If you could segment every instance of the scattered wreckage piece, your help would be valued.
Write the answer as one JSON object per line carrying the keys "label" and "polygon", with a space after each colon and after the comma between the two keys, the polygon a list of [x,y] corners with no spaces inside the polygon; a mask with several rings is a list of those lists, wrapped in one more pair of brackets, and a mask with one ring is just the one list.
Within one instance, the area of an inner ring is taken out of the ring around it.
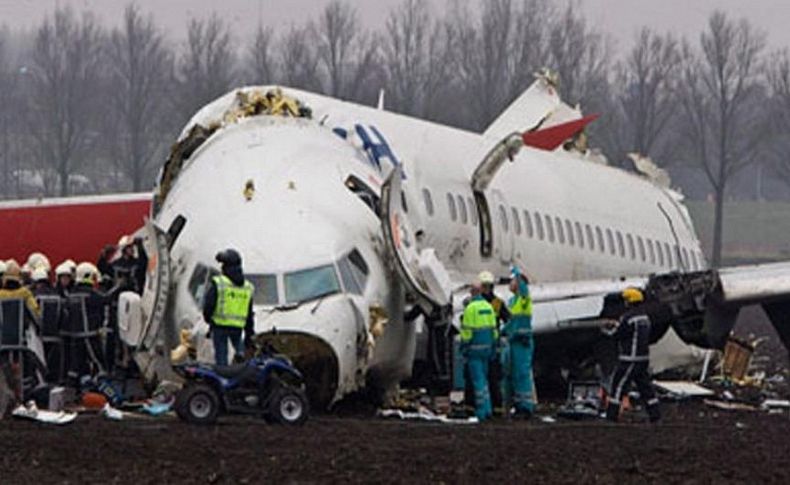
{"label": "scattered wreckage piece", "polygon": [[377,416],[384,418],[397,418],[401,420],[413,420],[435,422],[447,424],[478,424],[479,420],[475,416],[464,418],[452,418],[442,414],[436,414],[423,406],[416,412],[405,411],[398,409],[382,409],[377,412]]}
{"label": "scattered wreckage piece", "polygon": [[62,425],[70,423],[76,419],[78,413],[73,413],[62,411],[55,412],[38,409],[34,401],[30,401],[24,405],[20,405],[12,412],[12,416],[18,418],[36,421],[48,424]]}
{"label": "scattered wreckage piece", "polygon": [[653,381],[655,387],[662,391],[663,397],[678,400],[714,396],[715,392],[712,390],[690,381]]}

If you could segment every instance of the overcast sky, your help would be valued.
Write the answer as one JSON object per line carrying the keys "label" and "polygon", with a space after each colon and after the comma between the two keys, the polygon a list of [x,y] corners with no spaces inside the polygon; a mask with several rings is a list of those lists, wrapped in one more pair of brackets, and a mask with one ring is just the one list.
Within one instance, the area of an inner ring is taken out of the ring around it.
{"label": "overcast sky", "polygon": [[[648,25],[658,30],[671,30],[696,37],[703,27],[710,12],[718,7],[736,17],[746,17],[768,34],[769,44],[773,47],[790,47],[790,0],[579,0],[591,22],[601,25],[602,29],[613,36],[619,46],[626,45],[640,26]],[[232,24],[235,33],[242,38],[250,36],[259,20],[268,25],[289,25],[315,15],[330,0],[135,0],[143,9],[153,13],[161,24],[172,31],[175,37],[183,37],[185,20],[191,16],[202,16],[215,11]],[[29,27],[36,24],[57,5],[71,5],[77,10],[91,9],[106,24],[117,24],[127,0],[0,0],[0,22],[12,27]],[[371,26],[384,24],[389,9],[402,0],[348,0],[359,9],[364,21]],[[436,11],[446,7],[446,0],[429,0]]]}

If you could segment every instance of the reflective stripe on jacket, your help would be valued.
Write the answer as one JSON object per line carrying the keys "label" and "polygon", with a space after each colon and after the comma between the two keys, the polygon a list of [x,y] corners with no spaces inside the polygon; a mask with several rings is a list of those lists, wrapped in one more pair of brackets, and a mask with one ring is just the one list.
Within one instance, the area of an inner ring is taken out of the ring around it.
{"label": "reflective stripe on jacket", "polygon": [[471,300],[464,311],[460,335],[462,343],[469,344],[473,346],[483,345],[484,346],[492,346],[497,337],[496,324],[496,315],[494,310],[490,303],[479,295]]}
{"label": "reflective stripe on jacket", "polygon": [[254,287],[249,281],[245,281],[243,286],[236,286],[226,275],[221,275],[211,278],[217,289],[217,301],[212,318],[214,325],[237,328],[244,328],[249,314],[250,305],[254,291]]}

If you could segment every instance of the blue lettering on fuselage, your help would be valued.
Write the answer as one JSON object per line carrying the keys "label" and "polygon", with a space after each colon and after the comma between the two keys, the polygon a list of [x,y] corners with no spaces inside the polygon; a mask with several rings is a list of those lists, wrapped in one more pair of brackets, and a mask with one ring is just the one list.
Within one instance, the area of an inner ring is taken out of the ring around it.
{"label": "blue lettering on fuselage", "polygon": [[[378,170],[382,171],[381,163],[382,159],[389,159],[390,163],[395,167],[402,168],[401,164],[384,137],[376,127],[371,125],[367,127],[377,140],[376,142],[366,128],[366,127],[357,123],[354,127],[357,134],[363,143],[363,147],[371,164]],[[403,177],[405,180],[405,173]]]}

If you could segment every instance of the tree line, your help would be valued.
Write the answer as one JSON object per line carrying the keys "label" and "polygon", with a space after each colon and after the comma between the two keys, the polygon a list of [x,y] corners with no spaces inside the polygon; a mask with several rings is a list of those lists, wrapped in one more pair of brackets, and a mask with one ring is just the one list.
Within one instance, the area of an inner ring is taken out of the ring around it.
{"label": "tree line", "polygon": [[[744,19],[735,19],[720,11],[713,12],[697,37],[686,38],[642,28],[627,51],[616,57],[612,39],[587,21],[575,1],[561,6],[549,0],[488,0],[479,4],[461,0],[447,0],[442,12],[433,12],[426,0],[405,0],[389,12],[387,23],[375,29],[362,24],[354,7],[342,0],[334,0],[305,23],[277,29],[261,26],[248,38],[240,38],[217,14],[187,20],[186,40],[178,41],[167,34],[153,16],[130,3],[119,26],[105,29],[90,13],[59,7],[30,32],[3,31],[0,49],[0,198],[150,189],[162,161],[182,126],[201,106],[237,86],[248,84],[282,84],[373,105],[384,88],[389,110],[479,132],[534,81],[534,73],[545,67],[557,72],[562,99],[603,116],[590,129],[591,146],[600,148],[612,165],[628,165],[628,153],[639,152],[673,171],[679,167],[699,175],[716,205],[713,264],[720,262],[723,202],[732,192],[732,180],[754,163],[767,164],[773,174],[790,180],[785,134],[790,126],[790,58],[786,50],[770,50],[764,33]],[[683,189],[686,180],[674,181]]]}

